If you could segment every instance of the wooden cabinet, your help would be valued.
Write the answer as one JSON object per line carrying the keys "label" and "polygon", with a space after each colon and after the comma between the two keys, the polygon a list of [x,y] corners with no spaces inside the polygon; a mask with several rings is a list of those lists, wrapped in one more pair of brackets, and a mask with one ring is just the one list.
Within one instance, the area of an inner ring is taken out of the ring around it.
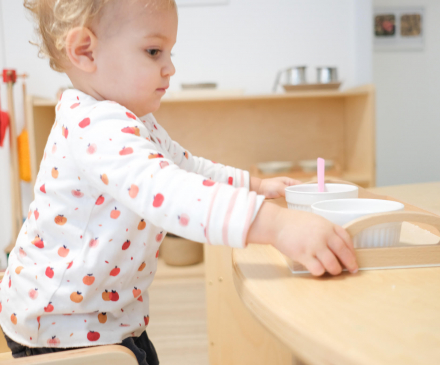
{"label": "wooden cabinet", "polygon": [[[251,171],[255,163],[270,161],[298,161],[321,157],[335,161],[339,168],[339,177],[366,187],[375,186],[375,94],[373,85],[367,85],[343,92],[331,91],[316,91],[268,95],[168,99],[162,102],[161,108],[154,114],[158,121],[168,132],[173,139],[196,156],[201,156],[228,165]],[[304,177],[302,172],[293,172],[293,176]]]}

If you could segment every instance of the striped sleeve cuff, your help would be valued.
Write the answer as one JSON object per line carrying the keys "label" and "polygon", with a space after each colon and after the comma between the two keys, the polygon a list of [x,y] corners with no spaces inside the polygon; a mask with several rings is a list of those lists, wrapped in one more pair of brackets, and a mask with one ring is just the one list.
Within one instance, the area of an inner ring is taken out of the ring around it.
{"label": "striped sleeve cuff", "polygon": [[250,189],[250,177],[249,172],[244,170],[228,167],[226,167],[226,172],[228,176],[228,184],[237,188],[245,187],[249,192]]}
{"label": "striped sleeve cuff", "polygon": [[217,245],[224,245],[236,248],[242,248],[246,247],[246,240],[249,229],[257,214],[264,200],[264,196],[258,195],[254,192],[250,192],[246,187],[236,188],[223,184],[216,184],[212,197],[208,212],[206,228],[206,239],[208,244]]}

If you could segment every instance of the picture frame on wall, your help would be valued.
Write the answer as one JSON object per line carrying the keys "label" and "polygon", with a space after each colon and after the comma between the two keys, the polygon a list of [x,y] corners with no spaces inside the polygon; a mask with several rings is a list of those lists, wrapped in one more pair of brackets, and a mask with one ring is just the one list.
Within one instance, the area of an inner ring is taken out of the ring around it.
{"label": "picture frame on wall", "polygon": [[383,8],[379,7],[374,9],[373,14],[374,47],[375,51],[420,51],[424,49],[424,42],[425,10],[421,7],[391,7]]}

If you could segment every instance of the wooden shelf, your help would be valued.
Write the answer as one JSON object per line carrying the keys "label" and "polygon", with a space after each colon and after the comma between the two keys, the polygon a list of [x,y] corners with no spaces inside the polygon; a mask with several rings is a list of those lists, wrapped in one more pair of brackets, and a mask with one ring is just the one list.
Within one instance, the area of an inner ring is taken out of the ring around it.
{"label": "wooden shelf", "polygon": [[33,107],[54,107],[57,105],[58,101],[56,100],[40,98],[41,97],[33,97],[32,99],[32,103]]}
{"label": "wooden shelf", "polygon": [[[314,91],[261,95],[211,95],[204,97],[180,97],[164,99],[161,108],[154,114],[161,124],[180,145],[189,147],[192,153],[228,165],[248,170],[256,163],[264,161],[313,159],[319,156],[328,159],[332,159],[340,163],[342,174],[333,176],[351,181],[364,187],[375,186],[374,88],[371,84],[360,87],[343,91]],[[56,100],[49,100],[37,97],[29,97],[27,102],[29,121],[32,179],[34,184],[39,163],[43,157],[45,144],[55,118]]]}
{"label": "wooden shelf", "polygon": [[166,264],[159,254],[157,271],[155,276],[155,280],[158,279],[170,279],[193,278],[205,278],[205,268],[204,261],[198,264],[187,266],[171,266]]}
{"label": "wooden shelf", "polygon": [[161,103],[198,102],[209,101],[220,101],[224,102],[235,101],[265,101],[297,99],[312,98],[344,98],[354,96],[364,96],[371,92],[371,85],[366,85],[361,87],[344,91],[331,90],[315,91],[289,92],[272,94],[250,95],[226,95],[222,94],[218,95],[214,93],[207,93],[204,95],[199,94],[195,97],[189,93],[187,97],[183,93],[178,96],[172,97],[165,97]]}
{"label": "wooden shelf", "polygon": [[[222,101],[222,102],[233,101],[265,101],[297,99],[310,98],[344,98],[354,96],[364,96],[371,92],[371,85],[366,85],[364,86],[344,91],[331,90],[317,91],[290,92],[271,94],[233,95],[226,95],[220,91],[218,95],[214,93],[206,93],[206,95],[199,93],[195,96],[189,92],[186,97],[183,93],[178,96],[163,97],[162,102],[163,104],[187,102]],[[33,104],[35,106],[50,107],[55,107],[58,102],[57,100],[47,99],[38,97],[34,97]]]}

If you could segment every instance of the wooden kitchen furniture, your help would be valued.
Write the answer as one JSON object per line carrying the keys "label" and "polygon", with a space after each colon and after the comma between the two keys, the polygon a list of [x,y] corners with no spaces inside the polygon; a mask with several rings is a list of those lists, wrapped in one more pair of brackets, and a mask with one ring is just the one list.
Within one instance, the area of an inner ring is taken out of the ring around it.
{"label": "wooden kitchen furniture", "polygon": [[[367,187],[375,186],[375,91],[373,85],[365,85],[360,87],[344,91],[315,91],[262,95],[244,95],[193,97],[179,97],[164,99],[160,108],[155,114],[157,120],[179,144],[188,149],[194,154],[224,164],[249,170],[259,162],[274,161],[296,161],[321,157],[334,160],[340,168],[339,178]],[[243,305],[236,292],[232,279],[230,247],[205,247],[208,330],[210,345],[210,364],[251,364],[255,365],[273,363],[291,365],[291,352],[256,321]],[[35,172],[43,156],[46,140],[55,118],[55,102],[29,96],[27,101],[33,184],[35,181]]]}

